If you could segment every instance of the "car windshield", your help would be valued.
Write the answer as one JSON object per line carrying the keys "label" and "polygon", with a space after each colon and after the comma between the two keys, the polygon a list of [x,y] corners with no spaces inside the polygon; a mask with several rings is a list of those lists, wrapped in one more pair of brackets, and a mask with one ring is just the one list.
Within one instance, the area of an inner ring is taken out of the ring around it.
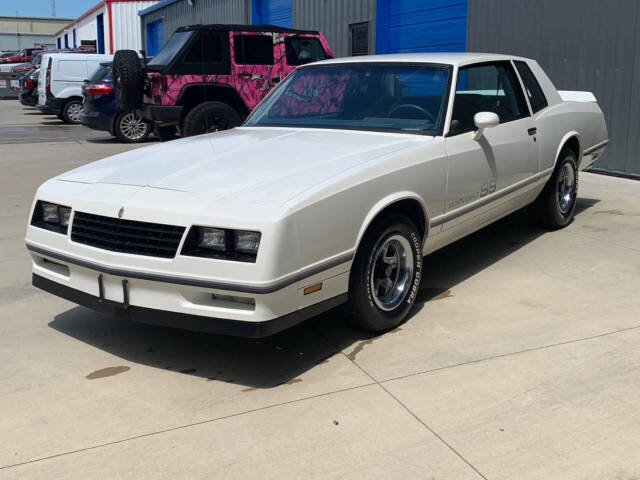
{"label": "car windshield", "polygon": [[435,134],[440,131],[446,103],[446,94],[450,71],[450,67],[432,64],[380,64],[336,64],[312,66],[296,70],[257,107],[246,122],[246,126],[283,126],[350,129]]}
{"label": "car windshield", "polygon": [[175,56],[186,43],[194,32],[192,31],[182,31],[180,32],[174,32],[167,42],[157,54],[148,62],[147,66],[151,70],[166,66],[170,63]]}

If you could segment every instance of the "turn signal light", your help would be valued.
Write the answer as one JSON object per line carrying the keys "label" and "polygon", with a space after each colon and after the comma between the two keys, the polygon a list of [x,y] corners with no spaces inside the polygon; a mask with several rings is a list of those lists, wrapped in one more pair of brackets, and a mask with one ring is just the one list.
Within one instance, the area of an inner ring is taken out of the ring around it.
{"label": "turn signal light", "polygon": [[92,96],[105,95],[110,93],[113,91],[113,87],[104,83],[92,83],[87,85],[85,89],[86,94]]}

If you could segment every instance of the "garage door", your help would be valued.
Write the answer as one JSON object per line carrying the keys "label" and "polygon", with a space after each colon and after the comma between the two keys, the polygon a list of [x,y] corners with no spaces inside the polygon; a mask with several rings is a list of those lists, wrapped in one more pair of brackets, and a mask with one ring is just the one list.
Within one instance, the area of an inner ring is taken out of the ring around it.
{"label": "garage door", "polygon": [[376,26],[376,53],[422,52],[443,51],[465,51],[467,6],[467,0],[378,0],[377,5]]}
{"label": "garage door", "polygon": [[291,27],[291,0],[252,0],[252,24],[265,24],[276,25],[284,27]]}
{"label": "garage door", "polygon": [[163,20],[159,19],[149,23],[146,26],[146,38],[147,56],[151,57],[155,56],[163,45]]}

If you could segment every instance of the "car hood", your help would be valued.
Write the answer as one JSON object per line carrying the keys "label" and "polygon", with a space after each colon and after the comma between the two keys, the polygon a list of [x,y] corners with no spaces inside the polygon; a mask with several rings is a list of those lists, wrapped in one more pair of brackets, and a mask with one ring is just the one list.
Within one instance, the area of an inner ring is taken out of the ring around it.
{"label": "car hood", "polygon": [[322,182],[374,159],[407,148],[416,141],[417,136],[385,133],[328,130],[264,128],[238,128],[228,131],[177,140],[127,152],[92,163],[60,175],[59,180],[84,183],[117,184],[188,192],[202,195],[208,201],[231,198],[243,201],[271,205],[279,205]]}

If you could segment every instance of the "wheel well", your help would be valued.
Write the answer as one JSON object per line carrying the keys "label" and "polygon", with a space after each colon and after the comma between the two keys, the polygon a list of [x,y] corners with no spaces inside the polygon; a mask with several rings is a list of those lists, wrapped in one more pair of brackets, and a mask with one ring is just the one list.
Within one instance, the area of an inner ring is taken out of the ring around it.
{"label": "wheel well", "polygon": [[565,142],[561,150],[565,148],[567,148],[571,149],[574,153],[576,157],[577,162],[579,163],[580,161],[580,145],[577,136],[573,136],[568,139]]}
{"label": "wheel well", "polygon": [[421,236],[424,239],[427,227],[425,214],[421,204],[416,199],[404,199],[395,202],[387,206],[375,215],[375,216],[367,227],[366,234],[377,219],[385,215],[394,214],[399,214],[408,216],[417,226]]}
{"label": "wheel well", "polygon": [[229,86],[219,85],[192,85],[185,88],[179,96],[177,104],[183,106],[182,119],[186,116],[191,109],[202,103],[210,101],[218,101],[227,104],[236,110],[237,113],[244,119],[249,112],[244,102],[235,89]]}

